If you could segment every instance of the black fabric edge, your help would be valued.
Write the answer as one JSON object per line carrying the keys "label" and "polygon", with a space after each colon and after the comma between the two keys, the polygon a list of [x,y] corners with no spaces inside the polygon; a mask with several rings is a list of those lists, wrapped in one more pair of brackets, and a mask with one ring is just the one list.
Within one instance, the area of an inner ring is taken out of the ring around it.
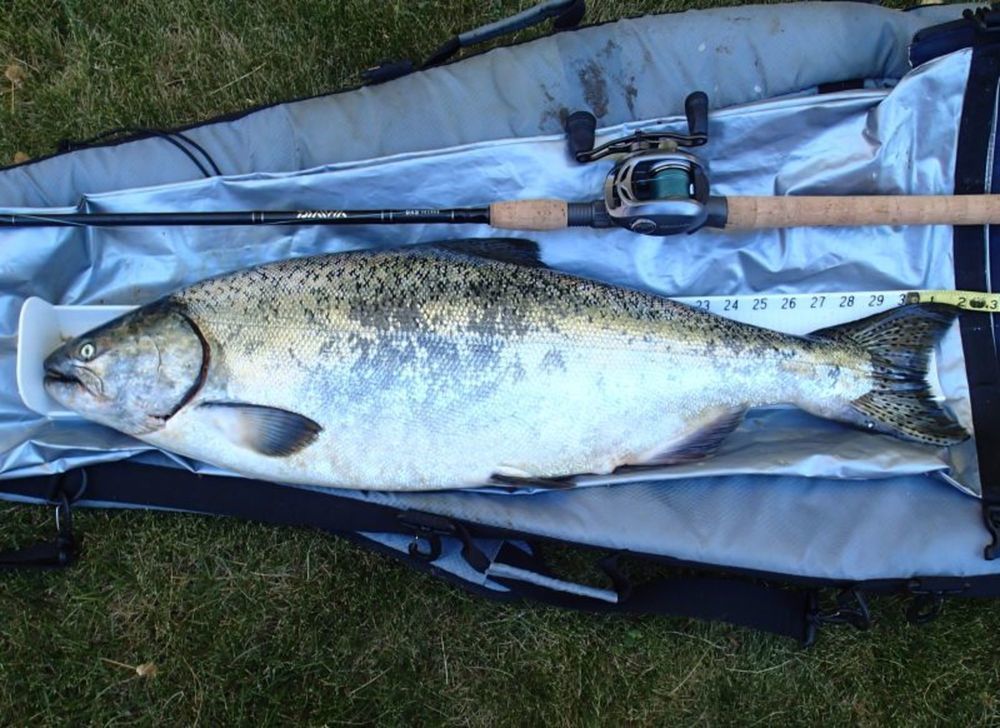
{"label": "black fabric edge", "polygon": [[[1000,503],[1000,420],[996,416],[996,407],[1000,400],[1000,365],[997,348],[997,317],[992,314],[963,312],[959,319],[970,396],[983,501],[984,506]],[[998,182],[991,166],[990,150],[996,137],[996,102],[1000,73],[1000,45],[986,34],[979,32],[974,45],[959,130],[955,175],[955,195],[994,192]],[[994,243],[997,228],[982,226],[955,226],[953,236],[953,247],[956,289],[991,291],[993,267],[997,267],[1000,250]],[[984,315],[989,317],[990,326],[982,325]]]}
{"label": "black fabric edge", "polygon": [[[410,532],[396,515],[404,511],[360,500],[337,497],[333,494],[236,477],[202,475],[181,469],[140,464],[125,460],[86,467],[86,490],[74,505],[87,505],[88,501],[125,508],[136,506],[234,517],[282,525],[314,525],[329,530],[405,533]],[[0,492],[47,503],[61,475],[0,480]],[[335,509],[330,507],[332,497],[339,501]]]}

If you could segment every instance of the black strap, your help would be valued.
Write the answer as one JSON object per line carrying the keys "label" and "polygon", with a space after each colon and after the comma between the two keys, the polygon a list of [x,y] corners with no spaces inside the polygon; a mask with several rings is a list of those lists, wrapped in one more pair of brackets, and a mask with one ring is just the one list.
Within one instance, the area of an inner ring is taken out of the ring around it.
{"label": "black strap", "polygon": [[[345,533],[368,532],[409,534],[415,538],[409,555],[417,561],[432,562],[441,554],[440,539],[446,537],[461,541],[464,560],[477,571],[486,572],[492,563],[478,547],[468,525],[438,515],[409,511],[331,493],[240,478],[197,474],[186,471],[122,461],[92,466],[67,474],[0,481],[0,492],[21,498],[65,503],[61,532],[56,540],[0,554],[0,568],[51,567],[69,565],[76,550],[69,522],[69,504],[137,506],[230,516],[274,524],[314,527],[327,531]],[[571,609],[638,614],[661,614],[725,621],[806,641],[810,631],[810,592],[784,589],[745,579],[682,576],[637,586],[630,586],[611,560],[602,563],[614,584],[620,601],[614,604],[586,596],[567,593],[524,582],[491,577],[509,587],[515,595]],[[507,543],[498,554],[502,562],[544,574],[548,571],[539,555],[529,554]],[[489,529],[476,528],[475,536],[489,535]]]}
{"label": "black strap", "polygon": [[493,580],[504,585],[516,595],[563,608],[600,613],[614,613],[639,615],[652,614],[726,622],[788,637],[804,643],[810,641],[815,600],[812,590],[788,589],[737,579],[703,576],[678,576],[633,586],[628,597],[615,603],[580,594],[569,593],[529,582],[493,576]]}
{"label": "black strap", "polygon": [[53,569],[66,568],[74,563],[76,556],[76,543],[74,539],[60,534],[50,541],[43,541],[22,548],[0,551],[0,569]]}
{"label": "black strap", "polygon": [[706,576],[678,576],[632,587],[632,596],[622,602],[612,603],[578,594],[571,594],[531,583],[509,579],[493,578],[517,595],[565,609],[612,614],[654,614],[726,622],[783,636],[805,643],[810,641],[814,599],[811,590],[777,588],[740,580]]}
{"label": "black strap", "polygon": [[[535,5],[510,17],[453,36],[434,51],[419,68],[426,69],[445,63],[462,49],[489,41],[533,26],[553,17],[553,28],[558,31],[575,27],[580,23],[585,13],[585,0],[544,0]],[[373,85],[396,79],[417,70],[417,66],[410,60],[385,61],[362,72],[362,77],[366,85]]]}
{"label": "black strap", "polygon": [[[615,584],[618,601],[612,602],[584,594],[569,592],[532,582],[490,574],[491,580],[502,584],[518,596],[558,607],[598,613],[644,615],[653,614],[725,622],[791,638],[803,643],[811,643],[817,622],[816,594],[814,590],[784,588],[758,581],[741,578],[685,574],[663,578],[641,584],[625,586],[620,574],[612,563],[609,575]],[[545,576],[552,576],[541,561],[519,548],[505,544],[496,557],[498,562],[515,566]],[[606,572],[608,564],[602,564]]]}
{"label": "black strap", "polygon": [[413,536],[408,563],[431,568],[442,552],[442,538],[450,538],[462,543],[461,553],[468,565],[511,590],[502,595],[461,578],[450,579],[482,595],[503,599],[526,598],[566,608],[595,612],[668,615],[729,622],[810,643],[819,624],[836,621],[843,608],[831,617],[818,610],[816,590],[786,588],[746,578],[686,574],[633,586],[620,570],[614,556],[599,562],[612,583],[617,603],[490,573],[493,562],[478,548],[477,537],[503,540],[495,562],[551,577],[538,544],[531,544],[529,553],[510,544],[513,537],[524,545],[516,533],[412,510],[402,511],[393,507],[319,491],[233,477],[201,475],[181,470],[123,461],[88,467],[53,476],[0,480],[0,494],[56,504],[59,532],[55,540],[0,553],[0,568],[58,568],[72,564],[79,546],[72,532],[70,504],[159,508],[234,517],[275,524],[310,527],[354,537],[358,532],[399,533]]}
{"label": "black strap", "polygon": [[817,93],[822,94],[838,93],[850,90],[863,89],[865,85],[865,79],[856,78],[854,79],[845,79],[845,80],[822,83],[817,86]]}
{"label": "black strap", "polygon": [[525,10],[507,18],[459,34],[450,39],[431,55],[422,67],[427,68],[439,65],[447,60],[461,49],[489,41],[533,26],[543,22],[549,18],[555,18],[554,24],[556,31],[576,26],[582,19],[585,12],[585,0],[545,0]]}
{"label": "black strap", "polygon": [[[232,516],[250,520],[285,525],[311,526],[331,531],[369,531],[389,533],[412,533],[412,529],[398,517],[397,509],[357,499],[338,496],[332,493],[234,477],[200,475],[176,469],[122,461],[86,467],[87,487],[82,502],[87,505],[100,504],[169,509]],[[2,480],[0,491],[15,496],[47,501],[57,476]]]}
{"label": "black strap", "polygon": [[[178,510],[213,515],[220,515],[273,524],[316,528],[328,532],[346,534],[361,532],[405,534],[414,537],[409,554],[418,561],[433,562],[441,553],[441,538],[454,538],[462,544],[462,555],[471,567],[483,573],[490,562],[476,544],[472,533],[464,524],[443,517],[338,495],[328,490],[315,490],[235,477],[200,475],[184,470],[120,461],[77,470],[61,475],[0,480],[0,493],[52,503],[54,490],[74,477],[84,479],[87,493],[74,490],[69,500],[82,504]],[[51,552],[40,548],[33,556],[18,549],[7,554],[10,567],[30,566],[33,559],[47,560]],[[68,502],[64,522],[69,523]],[[4,565],[4,553],[0,552],[0,566]]]}
{"label": "black strap", "polygon": [[[997,406],[1000,402],[1000,364],[997,347],[1000,331],[996,315],[976,312],[963,314],[960,319],[966,369],[969,386],[981,483],[984,519],[994,541],[984,550],[985,559],[995,559],[1000,553],[1000,420],[997,416]],[[1000,46],[992,32],[979,31],[973,51],[959,131],[956,165],[955,194],[978,194],[995,191],[997,170],[988,168],[990,162],[996,163],[989,151],[994,141],[995,102],[1000,76]],[[1000,246],[993,245],[996,228],[980,226],[956,226],[954,230],[954,251],[956,288],[968,290],[993,290],[991,282],[1000,280]]]}

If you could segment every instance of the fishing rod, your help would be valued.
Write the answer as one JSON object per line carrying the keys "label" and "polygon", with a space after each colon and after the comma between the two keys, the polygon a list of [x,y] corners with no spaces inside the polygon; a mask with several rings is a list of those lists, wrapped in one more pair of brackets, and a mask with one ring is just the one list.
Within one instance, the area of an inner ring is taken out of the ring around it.
{"label": "fishing rod", "polygon": [[0,227],[96,226],[100,227],[290,225],[484,224],[503,230],[546,231],[574,227],[605,228],[621,227],[639,234],[661,236],[693,232],[705,227],[723,231],[823,226],[920,225],[983,225],[1000,223],[1000,195],[743,196],[711,195],[707,165],[692,152],[679,149],[698,147],[708,142],[708,98],[703,92],[693,92],[685,101],[688,133],[640,131],[595,147],[596,118],[588,112],[576,112],[566,119],[570,153],[581,164],[612,156],[620,157],[605,179],[602,199],[586,202],[571,202],[555,199],[499,201],[486,206],[436,209],[358,209],[91,213],[0,212]]}
{"label": "fishing rod", "polygon": [[[486,224],[501,230],[545,231],[573,227],[607,228],[623,227],[644,235],[667,235],[695,231],[704,227],[725,230],[740,230],[822,226],[923,225],[983,225],[1000,223],[1000,195],[918,195],[906,196],[728,197],[712,197],[705,206],[693,198],[660,198],[621,205],[622,212],[610,219],[603,203],[570,203],[556,199],[497,202],[486,207],[431,209],[257,211],[104,213],[0,213],[0,227],[94,226],[101,227],[289,225],[472,224]],[[661,212],[659,208],[695,208]]]}

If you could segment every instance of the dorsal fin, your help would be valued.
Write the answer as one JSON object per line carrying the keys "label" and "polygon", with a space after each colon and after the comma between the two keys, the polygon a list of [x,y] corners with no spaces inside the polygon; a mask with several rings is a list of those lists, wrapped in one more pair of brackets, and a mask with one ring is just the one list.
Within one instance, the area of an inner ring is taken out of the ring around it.
{"label": "dorsal fin", "polygon": [[432,243],[421,247],[426,250],[437,251],[529,267],[536,268],[546,268],[540,257],[540,249],[537,243],[530,240],[515,238],[472,238]]}

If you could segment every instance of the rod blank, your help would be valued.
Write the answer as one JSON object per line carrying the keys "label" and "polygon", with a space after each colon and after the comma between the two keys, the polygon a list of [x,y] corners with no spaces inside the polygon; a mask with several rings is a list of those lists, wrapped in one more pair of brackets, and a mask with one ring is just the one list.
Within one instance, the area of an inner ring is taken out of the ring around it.
{"label": "rod blank", "polygon": [[298,225],[367,225],[390,224],[436,224],[489,223],[489,208],[453,208],[447,209],[328,210],[276,211],[165,212],[115,213],[0,213],[0,227],[98,226],[102,227],[185,226]]}

